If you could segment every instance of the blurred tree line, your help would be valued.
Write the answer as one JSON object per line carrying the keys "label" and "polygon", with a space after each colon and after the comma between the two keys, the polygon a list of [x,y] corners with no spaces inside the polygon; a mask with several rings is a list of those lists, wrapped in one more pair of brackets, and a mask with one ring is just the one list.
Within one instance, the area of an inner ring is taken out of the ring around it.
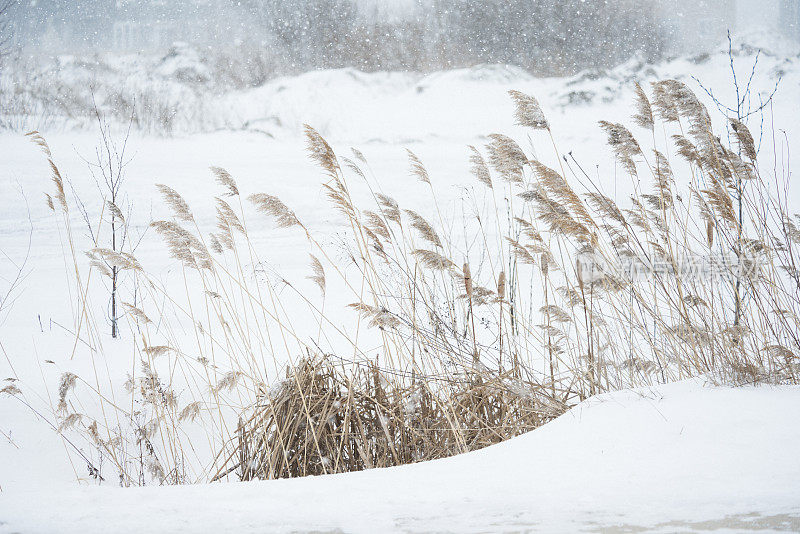
{"label": "blurred tree line", "polygon": [[243,7],[267,30],[280,57],[299,70],[353,66],[366,70],[425,70],[469,66],[478,63],[501,63],[517,65],[538,74],[557,74],[572,73],[583,68],[613,66],[640,52],[646,59],[657,59],[663,52],[667,36],[659,22],[653,2],[648,0],[417,0],[409,11],[411,16],[400,16],[386,22],[365,16],[351,0],[247,0]]}
{"label": "blurred tree line", "polygon": [[[517,65],[539,75],[570,74],[588,67],[607,67],[623,62],[638,52],[651,61],[663,54],[667,36],[657,13],[656,0],[410,0],[390,13],[365,7],[366,0],[96,0],[17,0],[15,19],[18,36],[28,45],[44,42],[44,36],[61,36],[50,49],[64,52],[121,49],[114,39],[122,25],[139,40],[132,45],[125,43],[125,52],[156,50],[150,35],[159,35],[158,46],[182,40],[207,49],[206,57],[244,85],[258,84],[270,76],[323,68],[355,67],[364,70],[409,70],[422,71],[470,66],[479,63],[500,63]],[[399,5],[400,0],[384,0],[384,5]]]}

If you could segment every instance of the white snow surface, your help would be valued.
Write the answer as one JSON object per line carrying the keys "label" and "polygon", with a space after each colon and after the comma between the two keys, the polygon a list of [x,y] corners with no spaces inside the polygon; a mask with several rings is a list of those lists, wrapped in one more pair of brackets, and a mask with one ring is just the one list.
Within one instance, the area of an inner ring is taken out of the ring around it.
{"label": "white snow surface", "polygon": [[506,532],[637,531],[642,528],[655,532],[700,531],[736,532],[754,530],[775,531],[800,529],[800,459],[797,454],[800,432],[800,387],[767,387],[719,388],[694,380],[655,388],[604,394],[587,400],[553,422],[507,442],[456,457],[400,467],[345,474],[259,482],[125,489],[97,487],[58,486],[43,490],[0,494],[0,533],[28,533],[161,532]]}

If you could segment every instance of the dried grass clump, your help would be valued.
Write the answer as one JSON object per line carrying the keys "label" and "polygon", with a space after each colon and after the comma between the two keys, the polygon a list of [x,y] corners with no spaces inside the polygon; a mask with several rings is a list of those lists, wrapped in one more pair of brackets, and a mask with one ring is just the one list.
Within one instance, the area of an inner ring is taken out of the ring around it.
{"label": "dried grass clump", "polygon": [[234,472],[242,480],[284,478],[356,471],[435,459],[482,448],[535,428],[564,412],[564,406],[536,393],[529,384],[519,383],[509,387],[502,378],[440,384],[404,384],[374,366],[364,366],[344,376],[327,357],[305,358],[291,369],[288,376],[259,398],[240,420],[228,462],[215,478]]}

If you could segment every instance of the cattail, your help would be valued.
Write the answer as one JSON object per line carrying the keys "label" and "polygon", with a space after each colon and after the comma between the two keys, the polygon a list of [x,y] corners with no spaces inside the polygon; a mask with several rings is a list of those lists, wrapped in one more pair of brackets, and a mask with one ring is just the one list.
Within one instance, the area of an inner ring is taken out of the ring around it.
{"label": "cattail", "polygon": [[712,219],[708,219],[706,226],[706,232],[707,242],[709,249],[713,247],[714,237],[715,224]]}
{"label": "cattail", "polygon": [[468,263],[465,262],[463,266],[463,280],[466,294],[468,299],[472,302],[473,292],[473,281],[471,275],[470,269]]}
{"label": "cattail", "polygon": [[578,285],[583,293],[584,287],[584,280],[583,276],[584,264],[583,266],[580,256],[576,260],[575,267],[578,283]]}
{"label": "cattail", "polygon": [[499,273],[497,284],[497,289],[498,299],[502,301],[505,299],[506,289],[506,276],[504,270]]}

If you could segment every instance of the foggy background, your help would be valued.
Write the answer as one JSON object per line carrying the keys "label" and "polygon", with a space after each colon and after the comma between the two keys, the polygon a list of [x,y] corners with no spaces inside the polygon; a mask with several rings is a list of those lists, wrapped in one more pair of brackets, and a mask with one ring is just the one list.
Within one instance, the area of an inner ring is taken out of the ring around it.
{"label": "foggy background", "polygon": [[570,0],[550,1],[520,0],[169,0],[132,1],[128,0],[0,0],[0,6],[7,5],[3,30],[6,54],[159,53],[165,52],[176,42],[189,43],[207,57],[235,58],[249,70],[241,75],[241,85],[257,85],[273,76],[323,68],[354,67],[365,71],[388,70],[426,71],[488,63],[514,64],[539,75],[566,75],[588,67],[610,67],[638,54],[648,61],[720,43],[728,29],[741,33],[763,28],[800,39],[798,0],[729,0],[709,1],[675,0]]}
{"label": "foggy background", "polygon": [[[409,90],[415,95],[427,87],[417,77],[465,69],[465,81],[503,82],[577,76],[554,99],[561,105],[582,105],[619,98],[622,89],[653,74],[653,66],[683,58],[695,65],[727,47],[726,32],[731,29],[736,54],[751,55],[757,48],[780,57],[795,56],[800,47],[800,0],[549,0],[83,0],[0,0],[0,130],[19,131],[91,127],[99,114],[145,132],[161,134],[238,129],[263,131],[270,135],[296,130],[299,117],[311,117],[310,104],[329,110],[319,121],[328,122],[331,107],[342,108],[343,99],[364,103]],[[595,81],[599,87],[571,86]],[[778,80],[781,66],[769,75]],[[305,76],[290,83],[286,78]],[[465,84],[455,85],[463,93]]]}

